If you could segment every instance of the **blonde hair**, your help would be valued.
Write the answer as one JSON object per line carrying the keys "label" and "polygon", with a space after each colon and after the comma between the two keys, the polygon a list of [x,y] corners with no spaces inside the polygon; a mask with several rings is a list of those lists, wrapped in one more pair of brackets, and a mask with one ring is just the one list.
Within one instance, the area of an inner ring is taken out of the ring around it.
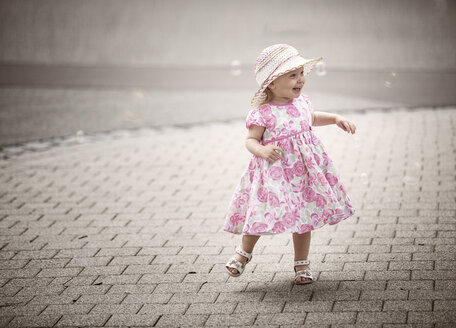
{"label": "blonde hair", "polygon": [[271,101],[273,97],[272,91],[268,88],[270,87],[266,87],[266,89],[264,91],[266,95],[266,98],[257,106],[259,107]]}

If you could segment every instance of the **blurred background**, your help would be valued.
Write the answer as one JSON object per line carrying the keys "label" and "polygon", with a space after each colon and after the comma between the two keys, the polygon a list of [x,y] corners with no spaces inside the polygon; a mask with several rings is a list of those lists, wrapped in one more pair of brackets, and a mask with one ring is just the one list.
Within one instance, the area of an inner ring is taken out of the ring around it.
{"label": "blurred background", "polygon": [[0,145],[7,145],[59,136],[83,135],[98,132],[173,124],[180,125],[245,118],[250,106],[250,99],[257,88],[253,73],[254,60],[263,48],[276,43],[288,43],[297,48],[304,57],[323,57],[324,61],[308,76],[304,92],[312,98],[315,110],[326,111],[372,110],[386,108],[431,106],[433,107],[456,105],[456,2],[443,0],[284,0],[280,1],[148,0],[1,0],[0,5]]}

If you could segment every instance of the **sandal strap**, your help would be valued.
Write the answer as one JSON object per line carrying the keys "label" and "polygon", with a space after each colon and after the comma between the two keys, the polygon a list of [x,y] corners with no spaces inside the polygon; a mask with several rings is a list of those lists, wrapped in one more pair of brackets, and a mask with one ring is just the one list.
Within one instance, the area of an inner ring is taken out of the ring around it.
{"label": "sandal strap", "polygon": [[231,268],[233,268],[237,270],[240,275],[243,272],[245,265],[241,262],[237,260],[237,259],[233,257],[226,263],[226,267]]}
{"label": "sandal strap", "polygon": [[252,253],[248,253],[242,249],[240,245],[238,245],[235,250],[235,252],[247,258],[246,264],[247,263],[251,260],[252,256]]}
{"label": "sandal strap", "polygon": [[312,272],[309,270],[299,270],[301,271],[297,271],[295,277],[296,278],[300,277],[309,278],[313,280]]}
{"label": "sandal strap", "polygon": [[308,265],[310,264],[310,260],[306,259],[308,260],[302,260],[294,261],[294,266],[304,265]]}

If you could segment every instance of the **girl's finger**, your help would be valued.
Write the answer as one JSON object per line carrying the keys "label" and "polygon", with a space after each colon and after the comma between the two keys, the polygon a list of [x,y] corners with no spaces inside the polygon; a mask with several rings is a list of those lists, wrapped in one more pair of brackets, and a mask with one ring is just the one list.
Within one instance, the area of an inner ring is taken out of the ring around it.
{"label": "girl's finger", "polygon": [[281,152],[283,152],[282,148],[277,146],[274,146],[274,149],[279,150]]}

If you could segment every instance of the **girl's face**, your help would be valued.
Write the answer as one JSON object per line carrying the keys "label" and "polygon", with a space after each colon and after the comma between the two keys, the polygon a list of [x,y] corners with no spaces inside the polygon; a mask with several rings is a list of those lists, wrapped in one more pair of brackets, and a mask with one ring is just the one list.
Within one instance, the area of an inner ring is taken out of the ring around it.
{"label": "girl's face", "polygon": [[281,104],[291,102],[293,98],[299,97],[303,86],[305,85],[304,68],[302,67],[287,73],[279,77],[269,84],[268,88],[270,89],[273,95],[273,102]]}

